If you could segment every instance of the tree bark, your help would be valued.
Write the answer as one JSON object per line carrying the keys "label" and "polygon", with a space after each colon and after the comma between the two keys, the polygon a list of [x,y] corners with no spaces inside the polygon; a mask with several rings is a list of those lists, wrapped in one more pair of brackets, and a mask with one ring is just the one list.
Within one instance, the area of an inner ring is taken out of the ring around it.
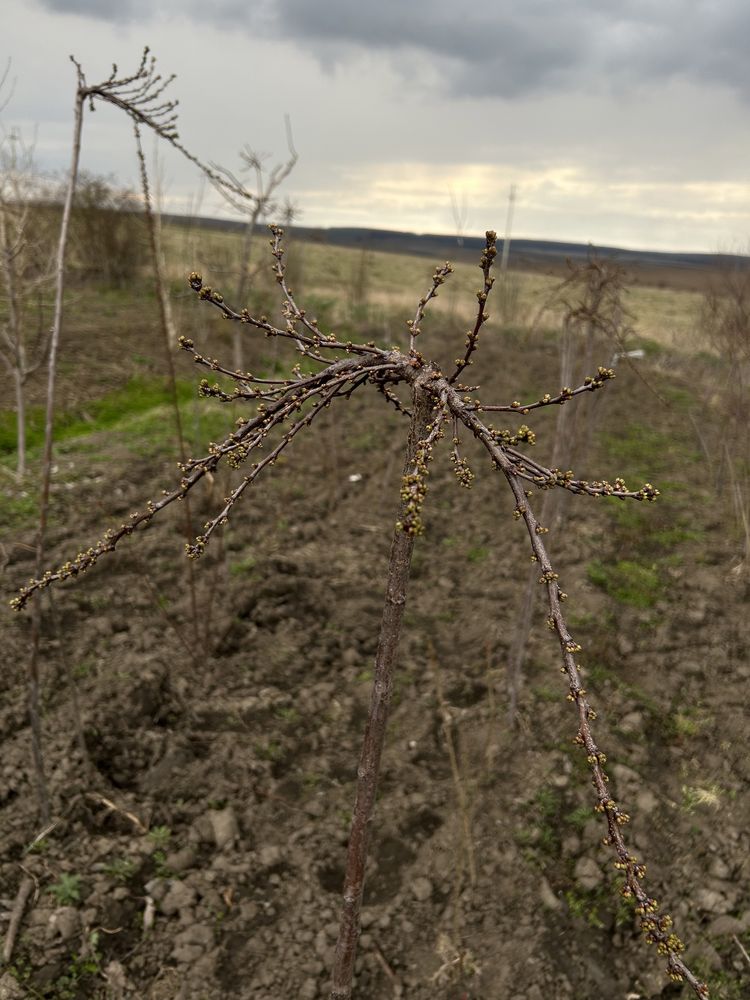
{"label": "tree bark", "polygon": [[[414,541],[414,536],[396,527],[390,553],[386,592],[374,672],[369,714],[357,774],[357,791],[350,835],[338,941],[335,954],[330,1000],[349,1000],[352,994],[352,984],[369,837],[373,816],[390,699],[406,598]],[[417,384],[414,389],[412,416],[404,467],[405,475],[413,469],[419,441],[426,437],[434,402]],[[399,520],[403,521],[406,513],[402,502]]]}

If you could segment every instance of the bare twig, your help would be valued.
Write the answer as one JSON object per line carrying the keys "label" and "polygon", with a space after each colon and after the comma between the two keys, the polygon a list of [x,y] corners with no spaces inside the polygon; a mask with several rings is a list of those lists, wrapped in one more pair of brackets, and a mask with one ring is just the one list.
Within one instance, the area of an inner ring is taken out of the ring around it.
{"label": "bare twig", "polygon": [[742,955],[750,967],[750,956],[745,948],[737,936],[738,935],[733,935],[733,940],[738,947]]}
{"label": "bare twig", "polygon": [[454,738],[454,720],[450,707],[444,697],[440,664],[434,646],[431,645],[431,655],[435,675],[437,699],[440,711],[441,723],[450,765],[454,788],[461,818],[463,843],[466,856],[471,887],[476,886],[477,876],[473,837],[471,829],[471,815],[465,780],[460,768]]}
{"label": "bare twig", "polygon": [[34,888],[34,880],[28,876],[24,876],[21,881],[12,908],[3,948],[3,961],[6,966],[11,960],[15,943],[27,901]]}

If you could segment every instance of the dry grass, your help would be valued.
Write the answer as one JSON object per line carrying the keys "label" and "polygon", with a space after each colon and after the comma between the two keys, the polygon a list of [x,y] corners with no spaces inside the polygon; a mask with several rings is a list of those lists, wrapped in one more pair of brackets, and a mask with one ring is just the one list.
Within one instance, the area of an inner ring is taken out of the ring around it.
{"label": "dry grass", "polygon": [[[427,286],[436,262],[428,258],[371,250],[362,250],[308,242],[295,243],[292,238],[289,257],[292,264],[300,265],[298,278],[307,294],[312,293],[318,301],[329,301],[333,319],[340,321],[351,315],[352,304],[349,292],[362,268],[362,253],[366,254],[367,276],[364,295],[371,324],[402,314],[405,319],[413,314],[415,290]],[[702,298],[699,292],[641,285],[628,290],[626,301],[637,337],[646,339],[671,350],[690,353],[710,349],[697,330],[697,319]],[[192,268],[200,270],[211,284],[225,291],[228,296],[236,282],[235,262],[239,251],[240,235],[236,233],[165,226],[164,241],[170,280],[179,283]],[[540,306],[552,296],[559,281],[558,276],[512,271],[510,278],[517,286],[517,305],[510,324],[527,328],[538,317]],[[477,279],[475,265],[456,263],[454,274],[432,311],[449,316],[459,324],[470,321],[473,296]],[[253,258],[257,263],[269,251],[265,238],[254,240]],[[542,320],[541,326],[554,326],[558,312],[552,309]],[[269,268],[262,280],[271,284]]]}

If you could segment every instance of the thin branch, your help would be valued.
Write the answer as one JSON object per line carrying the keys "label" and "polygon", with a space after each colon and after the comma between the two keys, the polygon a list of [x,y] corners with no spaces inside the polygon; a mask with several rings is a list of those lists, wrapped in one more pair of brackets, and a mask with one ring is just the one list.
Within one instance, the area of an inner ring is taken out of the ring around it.
{"label": "thin branch", "polygon": [[569,400],[583,393],[595,391],[603,386],[605,382],[616,377],[616,373],[611,368],[599,367],[596,376],[588,376],[584,379],[583,383],[574,389],[563,387],[557,395],[553,396],[546,394],[536,401],[529,403],[522,403],[515,401],[506,405],[497,405],[485,404],[477,402],[471,408],[488,412],[513,412],[525,415],[532,410],[552,405],[562,405]]}
{"label": "thin branch", "polygon": [[454,269],[452,264],[447,261],[441,266],[437,267],[432,277],[432,282],[430,288],[424,297],[419,300],[413,320],[408,320],[406,324],[410,332],[410,352],[415,352],[415,344],[416,338],[421,332],[420,325],[424,317],[427,304],[438,295],[438,290]]}
{"label": "thin branch", "polygon": [[495,280],[490,273],[497,253],[496,246],[496,232],[489,229],[486,233],[486,240],[479,266],[483,273],[483,286],[477,294],[478,308],[474,326],[466,335],[466,346],[464,357],[455,360],[456,368],[448,380],[450,384],[455,383],[463,370],[472,363],[471,357],[476,349],[480,330],[489,317],[485,310],[486,301],[492,289]]}
{"label": "thin branch", "polygon": [[[203,284],[202,275],[193,271],[188,278],[191,287],[201,298],[217,308],[228,320],[248,324],[262,331],[269,337],[279,337],[294,340],[301,353],[320,363],[327,363],[325,359],[314,352],[321,349],[343,351],[357,354],[382,356],[387,353],[373,344],[365,345],[339,341],[335,336],[323,334],[319,329],[315,320],[309,320],[303,310],[298,310],[295,304],[292,308],[297,310],[296,316],[312,334],[312,336],[301,334],[290,321],[286,329],[275,327],[265,316],[254,317],[245,309],[238,313],[227,305],[222,294],[216,290]],[[281,281],[286,296],[290,294]]]}
{"label": "thin branch", "polygon": [[604,843],[613,848],[617,857],[615,866],[625,879],[620,892],[625,899],[634,903],[647,942],[655,944],[659,953],[667,956],[667,974],[675,981],[686,980],[700,998],[708,997],[708,989],[691,971],[679,957],[685,946],[671,929],[673,920],[668,914],[657,916],[659,903],[645,892],[641,883],[646,871],[645,866],[626,848],[621,829],[630,819],[612,797],[607,787],[609,779],[603,769],[606,758],[594,740],[589,723],[597,717],[586,696],[576,659],[582,648],[572,636],[564,618],[561,605],[567,596],[560,587],[542,539],[544,530],[537,520],[510,461],[472,413],[467,413],[467,424],[487,449],[494,464],[504,473],[516,501],[516,509],[523,518],[529,535],[534,559],[542,570],[538,581],[546,586],[550,612],[547,624],[558,634],[563,663],[562,671],[567,674],[569,682],[568,700],[576,704],[580,728],[574,742],[585,749],[597,797],[596,811],[605,815],[608,831]]}

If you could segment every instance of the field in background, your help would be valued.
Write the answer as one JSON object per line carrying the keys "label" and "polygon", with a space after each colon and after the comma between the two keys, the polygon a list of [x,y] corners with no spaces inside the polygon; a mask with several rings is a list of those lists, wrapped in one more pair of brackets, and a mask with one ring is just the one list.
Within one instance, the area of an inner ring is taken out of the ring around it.
{"label": "field in background", "polygon": [[[334,303],[336,319],[350,318],[352,309],[366,305],[375,323],[411,318],[421,289],[425,288],[434,269],[441,260],[370,249],[345,248],[306,240],[296,240],[290,229],[290,259],[295,270],[295,284],[315,298]],[[681,352],[709,349],[700,337],[699,318],[703,293],[714,276],[710,272],[637,267],[632,270],[639,283],[628,290],[625,300],[636,335]],[[164,232],[166,253],[171,280],[178,284],[190,269],[201,270],[206,281],[226,292],[229,301],[231,287],[236,281],[236,261],[241,239],[240,233],[198,229],[186,232],[183,226],[166,226]],[[562,313],[553,311],[539,318],[540,307],[551,297],[568,269],[558,263],[548,274],[540,273],[538,264],[527,270],[511,270],[507,278],[513,289],[502,320],[523,328],[536,321],[543,327],[553,327]],[[434,305],[438,313],[467,324],[472,320],[471,309],[478,274],[476,264],[453,260],[455,272]],[[256,262],[268,257],[268,240],[258,236],[253,243],[252,259]]]}

